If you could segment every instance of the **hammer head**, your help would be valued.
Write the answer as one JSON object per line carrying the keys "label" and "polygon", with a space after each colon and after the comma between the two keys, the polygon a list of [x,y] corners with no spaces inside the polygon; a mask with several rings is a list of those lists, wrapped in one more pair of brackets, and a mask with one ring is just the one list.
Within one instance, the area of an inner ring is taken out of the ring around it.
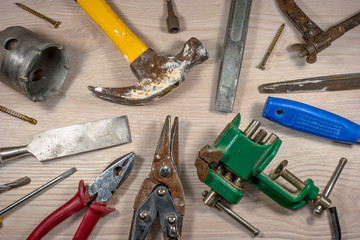
{"label": "hammer head", "polygon": [[131,68],[138,80],[138,83],[130,87],[116,88],[106,88],[89,86],[88,89],[93,92],[94,95],[105,100],[127,105],[144,105],[159,100],[175,89],[184,81],[187,71],[197,64],[201,63],[208,59],[209,55],[207,50],[204,45],[197,38],[192,38],[186,42],[181,52],[176,57],[164,57],[159,55],[151,48],[146,51],[130,64]]}

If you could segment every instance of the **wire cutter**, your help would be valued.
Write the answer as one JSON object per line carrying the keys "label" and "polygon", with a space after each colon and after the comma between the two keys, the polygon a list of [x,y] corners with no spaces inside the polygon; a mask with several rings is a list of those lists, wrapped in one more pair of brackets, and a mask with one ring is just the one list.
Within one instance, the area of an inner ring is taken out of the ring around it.
{"label": "wire cutter", "polygon": [[73,198],[52,213],[39,224],[28,237],[27,240],[36,240],[40,239],[48,233],[51,229],[72,215],[86,206],[89,205],[89,207],[73,238],[77,240],[84,240],[88,238],[99,219],[104,215],[115,210],[115,208],[110,208],[106,206],[106,202],[113,194],[116,190],[125,180],[132,168],[135,156],[135,153],[131,152],[113,161],[91,185],[87,188],[85,188],[83,179],[79,181],[78,191]]}
{"label": "wire cutter", "polygon": [[159,217],[164,239],[181,239],[182,222],[185,210],[185,201],[183,188],[178,173],[179,157],[178,121],[178,117],[175,118],[171,131],[170,132],[171,122],[171,117],[167,116],[153,160],[150,174],[143,182],[134,203],[134,212],[129,239],[134,240],[141,240],[145,238],[157,216]]}

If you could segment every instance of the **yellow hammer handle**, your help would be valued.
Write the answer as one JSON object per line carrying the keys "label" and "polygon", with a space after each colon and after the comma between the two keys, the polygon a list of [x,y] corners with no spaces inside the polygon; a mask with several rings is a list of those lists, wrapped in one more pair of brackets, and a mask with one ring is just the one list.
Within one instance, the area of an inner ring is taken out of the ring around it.
{"label": "yellow hammer handle", "polygon": [[130,64],[143,53],[148,49],[144,43],[133,33],[115,13],[107,3],[103,0],[77,0],[77,2],[84,11],[97,23],[113,42]]}

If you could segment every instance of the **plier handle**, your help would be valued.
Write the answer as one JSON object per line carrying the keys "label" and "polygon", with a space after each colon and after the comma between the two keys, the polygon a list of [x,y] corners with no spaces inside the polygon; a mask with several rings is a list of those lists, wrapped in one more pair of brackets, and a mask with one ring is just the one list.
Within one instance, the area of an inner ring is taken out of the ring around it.
{"label": "plier handle", "polygon": [[150,174],[143,182],[134,203],[134,214],[129,239],[134,240],[141,240],[145,238],[157,216],[159,217],[164,239],[181,239],[182,222],[185,210],[185,201],[183,188],[178,173],[179,157],[178,118],[176,117],[171,129],[171,117],[167,116],[159,141],[154,157]]}
{"label": "plier handle", "polygon": [[89,207],[73,238],[77,240],[84,240],[88,238],[100,218],[106,214],[115,210],[115,208],[110,208],[106,206],[106,202],[116,190],[125,180],[132,168],[135,155],[133,152],[117,159],[107,167],[99,177],[86,189],[83,179],[79,181],[78,191],[75,196],[43,220],[33,231],[26,240],[38,240],[43,238],[50,230],[69,217],[83,208],[89,205]]}

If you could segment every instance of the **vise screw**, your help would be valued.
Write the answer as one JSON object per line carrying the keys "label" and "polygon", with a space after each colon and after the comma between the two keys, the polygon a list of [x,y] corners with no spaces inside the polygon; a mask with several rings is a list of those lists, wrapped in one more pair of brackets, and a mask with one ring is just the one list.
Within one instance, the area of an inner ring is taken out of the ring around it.
{"label": "vise screw", "polygon": [[[238,128],[241,120],[240,113],[230,122],[215,141],[213,146],[204,146],[199,152],[195,161],[197,172],[199,179],[211,188],[211,191],[203,191],[204,203],[209,206],[217,208],[224,211],[242,224],[256,236],[260,232],[227,207],[222,201],[224,199],[232,204],[236,204],[243,198],[243,186],[246,182],[251,184],[264,193],[280,205],[286,208],[293,209],[297,209],[305,205],[310,201],[314,201],[314,213],[319,214],[330,207],[331,203],[329,195],[346,162],[345,158],[340,159],[339,164],[331,178],[323,193],[319,195],[319,188],[315,186],[312,179],[301,180],[286,169],[287,164],[287,160],[283,161],[270,176],[264,173],[263,171],[275,156],[281,144],[281,140],[272,132],[266,140],[264,140],[268,132],[261,129],[256,133],[261,123],[254,119],[243,132]],[[297,188],[296,192],[292,192],[284,186],[275,181],[280,175],[291,184]]]}

